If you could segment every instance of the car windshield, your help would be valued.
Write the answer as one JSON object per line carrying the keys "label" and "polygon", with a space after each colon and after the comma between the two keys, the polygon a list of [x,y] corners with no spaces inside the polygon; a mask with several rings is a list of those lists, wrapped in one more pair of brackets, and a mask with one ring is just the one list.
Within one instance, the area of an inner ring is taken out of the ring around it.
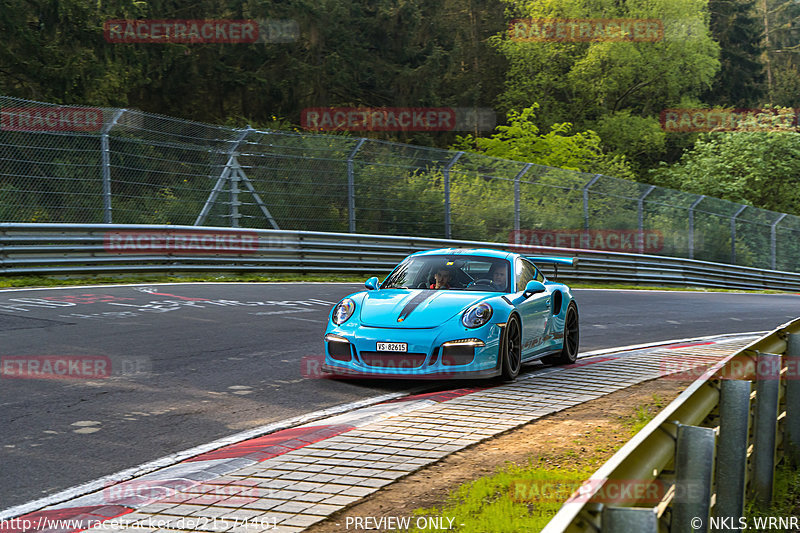
{"label": "car windshield", "polygon": [[410,257],[398,266],[383,283],[381,288],[460,290],[499,292],[508,292],[510,273],[510,262],[504,259],[479,256],[424,255]]}

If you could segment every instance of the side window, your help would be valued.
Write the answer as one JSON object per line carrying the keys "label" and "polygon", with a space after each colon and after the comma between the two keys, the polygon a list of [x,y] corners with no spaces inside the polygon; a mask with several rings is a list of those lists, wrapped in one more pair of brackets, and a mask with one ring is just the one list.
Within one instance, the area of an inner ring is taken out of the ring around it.
{"label": "side window", "polygon": [[537,272],[534,266],[530,263],[518,257],[516,267],[517,272],[516,287],[516,292],[524,291],[527,283],[535,278]]}
{"label": "side window", "polygon": [[535,268],[535,277],[534,279],[543,283],[544,283],[545,279],[544,275],[541,272],[538,268]]}

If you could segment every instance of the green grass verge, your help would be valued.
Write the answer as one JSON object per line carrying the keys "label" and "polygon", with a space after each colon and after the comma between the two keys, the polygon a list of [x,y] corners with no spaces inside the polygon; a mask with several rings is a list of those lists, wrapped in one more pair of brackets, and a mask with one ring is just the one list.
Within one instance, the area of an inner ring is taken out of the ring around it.
{"label": "green grass verge", "polygon": [[217,274],[177,276],[157,275],[118,276],[78,276],[72,277],[36,276],[16,276],[0,277],[0,287],[12,288],[39,287],[54,287],[80,285],[109,284],[181,283],[208,282],[334,282],[363,283],[370,276],[367,274],[360,276],[344,274],[310,274],[306,275],[294,274],[254,275],[221,275]]}
{"label": "green grass verge", "polygon": [[791,291],[769,290],[755,290],[733,289],[702,287],[681,287],[644,285],[640,286],[634,285],[592,283],[594,284],[578,283],[572,283],[566,282],[572,289],[605,289],[628,290],[648,290],[671,291],[714,292],[734,292],[738,293],[742,292],[753,293],[780,294],[791,293]]}
{"label": "green grass verge", "polygon": [[[511,533],[539,531],[546,525],[562,505],[561,498],[566,499],[593,471],[589,468],[552,470],[538,462],[523,468],[511,464],[492,476],[481,478],[461,487],[451,494],[449,503],[442,508],[435,508],[415,511],[414,516],[444,516],[453,520],[454,530],[460,533]],[[425,530],[415,529],[408,530],[417,533]]]}
{"label": "green grass verge", "polygon": [[[584,448],[591,451],[579,453],[571,449],[556,456],[531,457],[527,466],[520,466],[510,463],[492,475],[483,477],[459,487],[452,492],[443,506],[415,510],[415,517],[426,516],[454,518],[454,531],[461,533],[484,533],[488,531],[499,533],[535,532],[541,530],[559,510],[563,503],[601,464],[651,420],[665,405],[665,400],[656,394],[651,401],[638,407],[627,417],[619,420],[620,428],[611,435],[603,434],[604,444],[592,443],[592,436],[576,440],[575,449]],[[423,531],[419,529],[409,529],[415,533]]]}
{"label": "green grass verge", "polygon": [[800,470],[794,468],[783,462],[776,470],[774,479],[775,487],[772,505],[760,505],[755,502],[751,502],[746,506],[745,513],[749,531],[762,532],[779,530],[774,527],[758,528],[755,518],[781,517],[791,517],[800,515]]}

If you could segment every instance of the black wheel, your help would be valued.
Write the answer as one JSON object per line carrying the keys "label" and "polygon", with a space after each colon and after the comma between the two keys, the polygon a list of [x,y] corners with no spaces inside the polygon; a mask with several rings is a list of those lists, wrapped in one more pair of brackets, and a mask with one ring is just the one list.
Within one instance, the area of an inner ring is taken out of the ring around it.
{"label": "black wheel", "polygon": [[521,329],[519,319],[513,314],[508,320],[501,345],[501,353],[502,359],[501,366],[503,379],[509,381],[514,381],[520,372],[521,364]]}
{"label": "black wheel", "polygon": [[559,353],[543,358],[543,362],[550,364],[569,364],[574,363],[577,359],[579,343],[579,325],[577,305],[572,301],[568,307],[566,314],[564,332],[564,338],[562,350]]}

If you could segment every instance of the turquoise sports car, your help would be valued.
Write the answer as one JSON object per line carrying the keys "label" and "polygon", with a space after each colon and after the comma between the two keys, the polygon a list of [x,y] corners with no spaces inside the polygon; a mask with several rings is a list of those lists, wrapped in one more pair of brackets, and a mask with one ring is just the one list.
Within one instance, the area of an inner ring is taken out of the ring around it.
{"label": "turquoise sports car", "polygon": [[325,356],[324,371],[335,375],[404,378],[488,378],[500,376],[507,380],[516,379],[523,363],[538,360],[551,364],[569,364],[577,359],[579,339],[578,307],[568,286],[546,278],[536,264],[573,265],[576,259],[555,257],[526,257],[518,254],[488,249],[439,249],[412,254],[401,262],[381,284],[376,276],[365,281],[366,290],[349,295],[333,308],[324,338]]}

